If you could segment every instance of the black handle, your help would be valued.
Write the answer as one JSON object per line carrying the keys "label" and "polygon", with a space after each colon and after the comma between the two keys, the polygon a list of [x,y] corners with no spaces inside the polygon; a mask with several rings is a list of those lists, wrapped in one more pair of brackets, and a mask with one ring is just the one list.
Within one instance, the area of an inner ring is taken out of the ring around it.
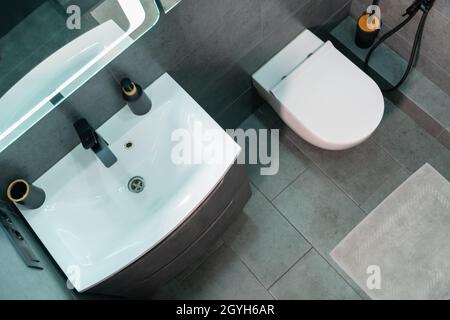
{"label": "black handle", "polygon": [[91,149],[97,145],[98,143],[98,137],[95,131],[90,125],[87,121],[86,119],[80,119],[74,123],[74,127],[77,132],[78,135],[82,144],[85,149]]}

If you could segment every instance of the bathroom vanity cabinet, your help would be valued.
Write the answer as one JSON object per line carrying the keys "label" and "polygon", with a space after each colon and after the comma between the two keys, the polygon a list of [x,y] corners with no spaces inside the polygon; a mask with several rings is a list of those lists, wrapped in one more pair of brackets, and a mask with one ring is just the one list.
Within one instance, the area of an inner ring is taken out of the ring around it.
{"label": "bathroom vanity cabinet", "polygon": [[150,298],[155,289],[166,283],[188,267],[203,257],[211,246],[215,244],[228,226],[241,212],[244,206],[251,196],[251,192],[245,166],[234,164],[222,180],[203,203],[171,234],[138,260],[126,268],[88,291],[90,293],[131,298]]}
{"label": "bathroom vanity cabinet", "polygon": [[[149,297],[150,290],[162,284],[195,261],[220,235],[235,213],[239,213],[250,194],[245,168],[235,164],[241,151],[240,147],[167,73],[144,90],[152,102],[151,112],[138,117],[128,108],[123,108],[98,129],[97,133],[109,142],[108,148],[118,161],[109,167],[90,150],[85,150],[81,144],[33,183],[46,191],[45,205],[35,210],[21,206],[21,213],[77,291],[127,297]],[[219,158],[212,165],[206,160],[193,165],[195,159],[181,159],[188,162],[180,162],[172,156],[177,149],[190,147],[172,139],[173,133],[181,128],[196,140],[201,147],[218,146],[226,152],[216,153]],[[212,129],[215,133],[213,141],[205,142],[195,134],[196,123],[200,123],[206,132]]]}

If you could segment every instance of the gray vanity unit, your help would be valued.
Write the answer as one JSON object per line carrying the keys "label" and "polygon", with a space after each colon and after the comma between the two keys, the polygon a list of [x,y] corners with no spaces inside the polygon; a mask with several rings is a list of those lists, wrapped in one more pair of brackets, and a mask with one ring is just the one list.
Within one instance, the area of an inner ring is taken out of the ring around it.
{"label": "gray vanity unit", "polygon": [[137,261],[118,273],[88,291],[90,293],[130,298],[149,298],[154,290],[169,281],[185,269],[203,257],[208,250],[217,242],[227,227],[241,213],[244,206],[249,199],[251,194],[247,173],[244,165],[234,164],[224,178],[208,197],[192,215],[170,235]]}

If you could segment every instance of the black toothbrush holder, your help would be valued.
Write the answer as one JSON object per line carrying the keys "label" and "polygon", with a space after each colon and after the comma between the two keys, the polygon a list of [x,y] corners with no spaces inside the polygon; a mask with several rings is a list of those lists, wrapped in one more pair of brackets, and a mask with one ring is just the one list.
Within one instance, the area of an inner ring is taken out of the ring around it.
{"label": "black toothbrush holder", "polygon": [[46,197],[44,190],[31,184],[23,179],[18,179],[9,184],[7,191],[7,196],[9,200],[16,204],[19,204],[29,209],[37,209],[43,205],[45,201]]}

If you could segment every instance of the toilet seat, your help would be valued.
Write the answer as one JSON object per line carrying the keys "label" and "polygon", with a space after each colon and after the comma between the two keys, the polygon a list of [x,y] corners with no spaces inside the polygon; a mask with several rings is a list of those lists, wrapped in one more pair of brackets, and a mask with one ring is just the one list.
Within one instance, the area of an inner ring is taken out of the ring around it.
{"label": "toilet seat", "polygon": [[384,100],[381,90],[375,82],[335,48],[331,42],[325,43],[307,29],[300,34],[256,72],[253,76],[253,80],[255,87],[263,98],[271,105],[285,123],[300,136],[310,143],[321,148],[331,150],[342,150],[356,146],[368,138],[375,130],[381,122],[384,112]]}
{"label": "toilet seat", "polygon": [[347,149],[360,143],[369,137],[375,130],[381,122],[384,111],[384,100],[381,91],[375,82],[335,48],[331,42],[327,42],[305,61],[298,66],[271,90],[272,95],[277,99],[282,107],[279,111],[282,119],[286,121],[289,126],[307,141],[315,145],[326,149],[335,150]]}
{"label": "toilet seat", "polygon": [[296,127],[301,127],[301,135],[308,141],[314,144],[327,149],[346,149],[360,143],[366,139],[373,133],[380,123],[384,112],[384,105],[383,96],[377,84],[335,48],[331,42],[327,42],[308,59],[291,72],[288,76],[270,91],[290,115],[297,120],[292,129],[296,131]]}

